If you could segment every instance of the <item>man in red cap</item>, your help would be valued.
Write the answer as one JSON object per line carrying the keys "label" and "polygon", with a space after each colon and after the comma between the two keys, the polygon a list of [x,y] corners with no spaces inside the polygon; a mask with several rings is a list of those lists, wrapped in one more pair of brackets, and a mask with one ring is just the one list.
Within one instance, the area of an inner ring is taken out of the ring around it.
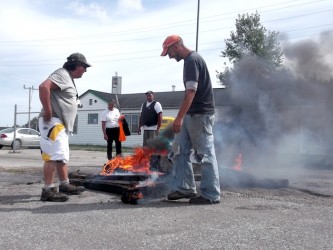
{"label": "man in red cap", "polygon": [[[216,204],[220,203],[220,188],[218,167],[215,152],[213,135],[212,130],[214,123],[215,104],[212,85],[207,66],[204,60],[198,53],[187,48],[180,37],[176,35],[171,35],[166,38],[163,44],[163,49],[161,56],[168,55],[170,59],[174,58],[177,62],[183,59],[184,61],[183,77],[185,89],[185,96],[173,125],[173,129],[176,134],[172,147],[171,155],[175,172],[175,183],[174,192],[170,193],[167,198],[173,200],[189,198],[189,204]],[[201,195],[197,196],[196,186],[193,172],[192,163],[197,163],[201,165],[201,182],[200,187]]]}

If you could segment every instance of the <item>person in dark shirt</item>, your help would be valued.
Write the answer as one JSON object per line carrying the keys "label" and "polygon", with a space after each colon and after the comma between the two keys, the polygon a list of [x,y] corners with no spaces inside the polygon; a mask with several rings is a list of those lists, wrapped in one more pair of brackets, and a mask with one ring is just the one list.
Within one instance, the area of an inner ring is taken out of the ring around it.
{"label": "person in dark shirt", "polygon": [[160,103],[154,100],[154,95],[153,91],[148,91],[145,93],[147,101],[143,103],[141,107],[141,111],[140,115],[139,122],[138,134],[141,134],[141,129],[142,127],[144,132],[143,137],[143,147],[147,146],[147,141],[154,138],[158,137],[161,125],[162,119],[162,111],[163,113],[162,107]]}
{"label": "person in dark shirt", "polygon": [[[161,56],[168,55],[170,59],[174,58],[178,62],[184,59],[183,78],[185,89],[185,95],[177,116],[174,121],[173,128],[175,135],[170,156],[173,162],[175,183],[174,192],[170,193],[167,198],[173,200],[189,198],[189,204],[216,204],[220,203],[220,188],[218,167],[215,153],[214,142],[214,138],[212,130],[215,119],[214,115],[215,111],[215,106],[212,86],[208,68],[203,58],[198,53],[187,48],[184,44],[182,38],[176,35],[171,35],[166,38],[163,44],[163,49]],[[192,163],[197,163],[201,165],[201,182],[200,187],[201,195],[197,196],[196,186],[193,172]]]}

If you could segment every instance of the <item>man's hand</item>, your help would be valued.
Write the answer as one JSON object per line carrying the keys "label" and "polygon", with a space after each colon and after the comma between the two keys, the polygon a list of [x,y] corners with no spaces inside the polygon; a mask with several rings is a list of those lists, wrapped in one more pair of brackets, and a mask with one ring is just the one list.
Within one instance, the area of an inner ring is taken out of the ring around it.
{"label": "man's hand", "polygon": [[108,141],[108,137],[107,134],[104,134],[104,138],[107,142]]}
{"label": "man's hand", "polygon": [[195,95],[196,91],[193,89],[186,89],[185,94],[185,96],[180,108],[177,116],[175,120],[174,119],[173,127],[174,133],[178,133],[180,130],[183,122],[183,118],[184,118],[188,110],[191,105]]}
{"label": "man's hand", "polygon": [[50,112],[45,112],[44,110],[43,116],[44,122],[48,122],[47,123],[51,121],[52,115],[52,113]]}
{"label": "man's hand", "polygon": [[173,129],[174,133],[178,133],[179,132],[183,122],[183,119],[182,119],[177,116],[173,123]]}

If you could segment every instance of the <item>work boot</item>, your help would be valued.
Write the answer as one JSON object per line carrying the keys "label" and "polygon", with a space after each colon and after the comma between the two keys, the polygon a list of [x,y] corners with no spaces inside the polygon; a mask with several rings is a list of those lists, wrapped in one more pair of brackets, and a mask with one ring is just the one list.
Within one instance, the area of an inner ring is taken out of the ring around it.
{"label": "work boot", "polygon": [[174,191],[176,192],[171,192],[173,193],[168,194],[167,199],[170,200],[176,200],[180,199],[187,198],[195,197],[196,195],[195,193],[189,194],[184,194],[179,191]]}
{"label": "work boot", "polygon": [[68,200],[68,196],[64,194],[61,194],[57,192],[57,188],[55,187],[50,188],[52,189],[46,190],[44,187],[42,190],[41,199],[39,200],[43,201],[60,202],[64,202]]}
{"label": "work boot", "polygon": [[213,201],[203,197],[204,196],[200,196],[196,197],[190,198],[189,202],[190,204],[199,205],[206,205],[219,204],[220,202],[219,200]]}
{"label": "work boot", "polygon": [[60,185],[59,186],[59,192],[61,193],[65,193],[69,195],[80,195],[84,190],[85,192],[85,188],[82,186],[76,186],[69,184],[65,185],[67,184],[62,184]]}

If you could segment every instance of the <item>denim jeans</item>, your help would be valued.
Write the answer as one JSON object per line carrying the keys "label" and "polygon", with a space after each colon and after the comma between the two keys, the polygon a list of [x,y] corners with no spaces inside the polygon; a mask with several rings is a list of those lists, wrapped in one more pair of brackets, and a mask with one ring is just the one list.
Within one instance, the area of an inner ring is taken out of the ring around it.
{"label": "denim jeans", "polygon": [[196,186],[193,171],[192,163],[199,163],[201,166],[201,179],[200,190],[202,196],[213,201],[220,200],[220,190],[218,166],[215,153],[213,132],[212,132],[215,119],[213,115],[206,115],[197,114],[193,115],[185,115],[180,132],[176,134],[173,142],[171,156],[173,161],[175,185],[174,189],[186,194],[196,193]]}

